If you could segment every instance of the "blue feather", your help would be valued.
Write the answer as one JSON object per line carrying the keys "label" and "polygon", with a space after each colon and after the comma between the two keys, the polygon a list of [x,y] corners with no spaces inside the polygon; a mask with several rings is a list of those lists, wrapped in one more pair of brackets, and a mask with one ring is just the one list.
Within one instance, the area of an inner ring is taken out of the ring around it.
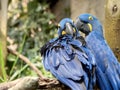
{"label": "blue feather", "polygon": [[[100,38],[99,34],[100,35],[99,33],[98,36],[96,32],[98,31],[95,30],[86,37],[86,41],[88,46],[92,51],[92,53],[93,51],[96,58],[96,62],[98,66],[99,66],[102,71],[102,72],[106,73],[107,78],[106,76],[106,78],[110,81],[108,82],[112,84],[111,85],[114,90],[118,90],[120,89],[120,74],[116,72],[119,71],[120,71],[120,70],[119,70],[116,68],[114,68],[119,66],[117,66],[119,62],[117,60],[109,46],[107,44],[104,38]],[[110,71],[107,70],[108,67]],[[113,72],[114,74],[114,75],[112,74]],[[91,41],[92,38],[92,43]],[[118,76],[119,78],[117,78]],[[113,66],[114,65],[116,66]]]}
{"label": "blue feather", "polygon": [[[63,83],[68,86],[73,90],[92,90],[94,85],[93,86],[93,81],[95,81],[93,69],[95,65],[94,60],[92,56],[89,56],[88,51],[90,54],[90,52],[87,47],[82,46],[82,42],[74,37],[80,36],[79,35],[78,31],[76,34],[78,36],[67,35],[69,34],[63,35],[61,35],[61,31],[58,32],[59,36],[59,37],[56,38],[51,40],[46,44],[42,47],[41,52],[41,53],[44,58],[43,62],[45,69],[50,71],[57,79]],[[72,20],[67,18],[68,19],[63,19],[62,23],[60,23],[62,27],[58,30],[61,30],[65,29],[65,25],[63,25],[67,22],[71,23],[74,28],[74,26]]]}
{"label": "blue feather", "polygon": [[[104,38],[102,26],[98,19],[92,15],[88,14],[82,14],[78,17],[80,21],[84,23],[85,22],[84,26],[85,25],[87,24],[85,23],[88,23],[92,25],[92,33],[91,31],[88,35],[86,32],[86,36],[85,39],[87,43],[87,47],[90,48],[93,53],[95,57],[95,60],[97,64],[97,67],[100,69],[96,71],[97,73],[95,74],[99,76],[97,76],[98,83],[101,89],[102,90],[106,90],[104,89],[111,90],[120,90],[120,69],[117,68],[120,68],[120,65],[117,59],[108,45],[105,39]],[[92,17],[92,20],[89,20],[89,17]],[[76,23],[77,28],[79,28],[80,30],[80,28]],[[109,87],[106,86],[109,85]],[[104,81],[106,80],[107,82]]]}
{"label": "blue feather", "polygon": [[103,73],[99,67],[96,67],[96,76],[98,83],[98,87],[99,85],[100,90],[111,90],[112,89],[109,82],[108,81],[105,74]]}

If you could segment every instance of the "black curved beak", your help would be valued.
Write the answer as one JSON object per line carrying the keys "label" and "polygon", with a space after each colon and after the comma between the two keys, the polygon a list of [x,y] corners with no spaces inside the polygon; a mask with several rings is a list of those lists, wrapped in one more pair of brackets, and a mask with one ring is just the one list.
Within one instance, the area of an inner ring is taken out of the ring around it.
{"label": "black curved beak", "polygon": [[76,28],[80,31],[84,33],[86,35],[88,35],[90,32],[90,28],[88,24],[83,22],[78,18],[77,18],[74,24],[75,24]]}
{"label": "black curved beak", "polygon": [[66,26],[65,30],[67,34],[73,35],[74,33],[74,31],[72,25],[70,23],[66,23]]}

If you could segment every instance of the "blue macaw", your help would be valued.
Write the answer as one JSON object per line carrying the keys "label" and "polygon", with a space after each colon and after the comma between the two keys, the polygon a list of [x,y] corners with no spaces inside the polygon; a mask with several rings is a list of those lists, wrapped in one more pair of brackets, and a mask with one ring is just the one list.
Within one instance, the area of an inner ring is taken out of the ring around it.
{"label": "blue macaw", "polygon": [[60,21],[58,31],[58,37],[49,41],[49,42],[44,45],[41,49],[41,54],[43,57],[43,62],[45,69],[51,72],[59,81],[63,83],[69,87],[73,90],[93,90],[93,86],[96,80],[95,73],[95,65],[96,67],[95,59],[89,49],[85,47],[83,38],[81,38],[80,33],[79,35],[78,31],[74,25],[73,21],[69,18],[65,18]]}
{"label": "blue macaw", "polygon": [[85,38],[86,44],[87,42],[87,47],[90,48],[94,55],[96,59],[96,79],[97,79],[96,81],[98,84],[101,90],[120,90],[120,64],[117,59],[113,53],[111,49],[108,45],[104,37],[103,33],[103,29],[101,24],[98,19],[94,16],[90,14],[81,14],[76,20],[74,24],[75,24],[76,28],[82,32],[85,33],[86,37]]}

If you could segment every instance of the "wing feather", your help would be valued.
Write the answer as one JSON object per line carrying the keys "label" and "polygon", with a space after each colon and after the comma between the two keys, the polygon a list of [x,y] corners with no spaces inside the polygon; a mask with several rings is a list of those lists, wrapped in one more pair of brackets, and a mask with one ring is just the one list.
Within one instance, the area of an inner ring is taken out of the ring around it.
{"label": "wing feather", "polygon": [[120,69],[117,68],[120,68],[119,63],[116,58],[112,51],[106,42],[104,38],[99,35],[96,34],[98,33],[92,32],[94,33],[88,34],[90,35],[86,37],[86,41],[88,46],[94,54],[95,55],[97,67],[99,67],[104,74],[106,75],[106,77],[110,84],[113,89],[118,90],[120,89]]}
{"label": "wing feather", "polygon": [[[45,52],[43,63],[45,68],[48,70],[50,70],[51,73],[62,82],[69,86],[73,89],[74,87],[74,90],[78,90],[78,85],[80,89],[85,88],[83,89],[88,88],[89,76],[87,74],[89,73],[86,71],[91,70],[89,67],[92,66],[88,59],[88,57],[86,53],[82,50],[82,46],[81,42],[74,39],[72,39],[68,37],[61,37],[58,39],[56,39],[51,42],[50,41],[50,45],[45,45],[48,46],[41,51]],[[76,87],[75,85],[76,82]],[[71,85],[73,86],[70,86]]]}

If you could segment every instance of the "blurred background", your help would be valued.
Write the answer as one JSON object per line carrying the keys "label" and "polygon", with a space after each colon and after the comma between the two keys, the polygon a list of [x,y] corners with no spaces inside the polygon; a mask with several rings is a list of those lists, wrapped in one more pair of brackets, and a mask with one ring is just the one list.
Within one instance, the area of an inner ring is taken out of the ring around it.
{"label": "blurred background", "polygon": [[[7,47],[11,48],[16,51],[25,56],[42,72],[42,74],[46,76],[51,78],[53,77],[50,73],[45,71],[42,64],[42,59],[39,52],[41,47],[48,41],[53,38],[57,36],[57,22],[58,24],[60,20],[65,17],[69,17],[73,19],[74,21],[80,14],[85,13],[90,13],[94,15],[103,23],[104,23],[105,13],[105,0],[9,0],[8,4],[7,19],[8,19],[7,22]],[[28,75],[31,76],[37,76],[37,74],[25,63],[17,56],[13,54],[10,52],[8,52],[6,62],[5,72],[7,76],[6,79],[7,80],[13,80],[17,78],[23,77]],[[5,77],[0,77],[0,82],[1,82],[5,81]],[[2,52],[1,55],[3,54]]]}

